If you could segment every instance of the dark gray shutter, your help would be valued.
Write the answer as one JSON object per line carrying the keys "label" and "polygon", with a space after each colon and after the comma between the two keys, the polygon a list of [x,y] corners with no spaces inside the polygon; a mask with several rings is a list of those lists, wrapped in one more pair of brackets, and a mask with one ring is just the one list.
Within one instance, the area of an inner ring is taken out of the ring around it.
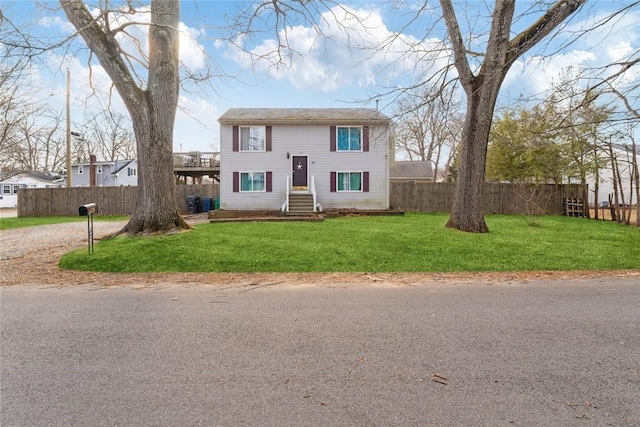
{"label": "dark gray shutter", "polygon": [[233,126],[232,131],[232,142],[233,146],[232,150],[235,152],[239,151],[239,127],[237,126]]}
{"label": "dark gray shutter", "polygon": [[364,152],[368,152],[369,150],[369,127],[367,126],[363,126],[363,136],[362,134],[363,150]]}
{"label": "dark gray shutter", "polygon": [[266,192],[272,192],[272,172],[268,171],[266,173]]}
{"label": "dark gray shutter", "polygon": [[330,192],[336,192],[337,188],[337,176],[336,172],[330,172]]}
{"label": "dark gray shutter", "polygon": [[365,192],[369,192],[369,172],[363,172],[362,181],[362,191]]}
{"label": "dark gray shutter", "polygon": [[268,152],[272,151],[272,126],[266,126],[266,151]]}
{"label": "dark gray shutter", "polygon": [[336,126],[330,126],[330,151],[335,152],[336,150]]}
{"label": "dark gray shutter", "polygon": [[239,172],[233,172],[233,192],[239,192],[240,188],[240,179]]}

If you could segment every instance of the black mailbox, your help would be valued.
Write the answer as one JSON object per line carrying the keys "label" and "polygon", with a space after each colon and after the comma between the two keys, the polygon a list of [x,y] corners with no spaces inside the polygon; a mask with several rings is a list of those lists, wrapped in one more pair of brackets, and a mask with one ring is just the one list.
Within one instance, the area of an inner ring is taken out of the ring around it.
{"label": "black mailbox", "polygon": [[79,207],[79,216],[88,216],[92,214],[97,213],[97,207],[96,203],[90,203]]}

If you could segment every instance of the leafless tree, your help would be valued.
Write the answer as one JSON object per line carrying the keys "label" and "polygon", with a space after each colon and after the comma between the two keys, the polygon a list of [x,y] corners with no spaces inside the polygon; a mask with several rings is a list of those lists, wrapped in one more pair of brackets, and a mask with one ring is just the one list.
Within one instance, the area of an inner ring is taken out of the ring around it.
{"label": "leafless tree", "polygon": [[[136,12],[132,2],[117,10],[102,9],[95,17],[81,0],[59,0],[69,21],[76,29],[109,76],[130,114],[137,145],[138,163],[138,202],[130,221],[120,233],[134,234],[167,231],[190,228],[179,215],[175,199],[175,184],[173,176],[172,161],[173,132],[180,84],[178,52],[179,48],[178,29],[180,14],[180,2],[176,0],[151,0],[150,23],[148,27],[148,57],[140,50],[133,55],[122,49],[122,42],[118,37],[125,36],[134,23],[130,21],[113,18]],[[147,70],[146,82],[138,71],[141,67]]]}
{"label": "leafless tree", "polygon": [[482,190],[484,179],[487,145],[497,97],[503,81],[508,71],[516,60],[547,36],[567,18],[577,11],[586,0],[561,0],[554,3],[531,25],[515,37],[511,37],[515,6],[515,0],[496,0],[491,19],[491,27],[487,39],[485,52],[479,54],[484,58],[474,72],[469,59],[472,55],[476,56],[465,43],[452,2],[448,0],[440,0],[443,16],[446,24],[460,82],[466,93],[467,105],[464,128],[462,134],[458,180],[455,198],[447,227],[472,232],[488,232],[481,205]]}
{"label": "leafless tree", "polygon": [[441,169],[444,169],[443,178],[447,181],[447,173],[459,144],[463,118],[460,112],[461,103],[456,98],[453,87],[440,88],[431,86],[427,88],[420,87],[406,93],[402,98],[398,100],[395,114],[396,130],[396,149],[409,157],[410,160],[429,161],[434,165],[434,179],[438,179],[441,173]]}
{"label": "leafless tree", "polygon": [[24,84],[26,71],[30,59],[24,55],[24,51],[5,41],[11,40],[17,30],[12,32],[13,27],[10,22],[2,18],[0,22],[0,35],[3,42],[0,51],[0,172],[10,173],[16,168],[20,168],[19,164],[11,154],[20,142],[20,123],[27,119],[29,111],[32,105],[25,93],[24,88],[30,87]]}
{"label": "leafless tree", "polygon": [[120,113],[107,110],[91,113],[85,125],[81,126],[82,132],[82,140],[78,139],[85,148],[82,153],[86,161],[89,154],[95,154],[99,160],[132,159],[136,157],[135,148],[135,138],[129,121],[126,116]]}
{"label": "leafless tree", "polygon": [[64,122],[61,113],[54,114],[46,111],[45,107],[38,107],[30,110],[16,125],[16,130],[15,134],[16,142],[8,151],[9,155],[13,160],[15,168],[24,171],[34,171],[55,172],[60,171],[64,164],[66,149],[64,134],[62,127]]}

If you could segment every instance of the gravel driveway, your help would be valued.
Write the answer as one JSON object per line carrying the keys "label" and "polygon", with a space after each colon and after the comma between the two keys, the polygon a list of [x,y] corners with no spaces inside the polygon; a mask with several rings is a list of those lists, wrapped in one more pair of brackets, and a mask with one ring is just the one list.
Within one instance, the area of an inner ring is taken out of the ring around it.
{"label": "gravel driveway", "polygon": [[[618,276],[623,277],[640,277],[640,270],[607,271],[541,272],[463,273],[289,273],[164,273],[150,274],[81,272],[60,269],[57,264],[61,256],[69,251],[87,246],[87,222],[77,222],[4,230],[0,230],[0,286],[27,284],[62,286],[78,284],[95,284],[107,286],[131,285],[143,287],[169,283],[202,284],[222,284],[252,287],[283,283],[298,284],[337,284],[364,283],[375,286],[403,286],[436,281],[440,282],[463,283],[523,281],[546,279]],[[96,240],[120,230],[127,222],[94,221],[94,236]],[[187,223],[194,225],[209,222],[205,213],[186,217]]]}

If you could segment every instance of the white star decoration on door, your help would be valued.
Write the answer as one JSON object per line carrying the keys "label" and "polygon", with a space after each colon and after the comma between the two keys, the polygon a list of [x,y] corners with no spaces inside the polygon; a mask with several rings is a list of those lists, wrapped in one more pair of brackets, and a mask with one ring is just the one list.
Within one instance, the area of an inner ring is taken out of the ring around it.
{"label": "white star decoration on door", "polygon": [[303,166],[300,161],[297,166],[298,171],[299,170],[302,170],[303,168]]}

